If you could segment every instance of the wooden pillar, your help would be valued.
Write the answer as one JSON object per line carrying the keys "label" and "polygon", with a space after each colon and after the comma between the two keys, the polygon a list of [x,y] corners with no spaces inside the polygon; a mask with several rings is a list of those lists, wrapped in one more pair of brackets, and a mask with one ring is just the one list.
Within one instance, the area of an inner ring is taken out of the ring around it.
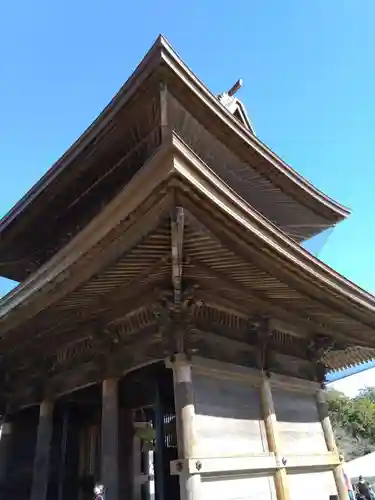
{"label": "wooden pillar", "polygon": [[63,414],[61,436],[60,453],[60,457],[58,473],[58,491],[57,500],[63,500],[64,492],[64,488],[66,467],[67,443],[68,438],[69,416],[69,409],[65,408]]}
{"label": "wooden pillar", "polygon": [[[317,393],[317,404],[318,412],[322,427],[327,448],[331,452],[338,453],[335,438],[329,416],[328,411],[328,406],[326,400],[326,394],[324,389],[320,389]],[[347,500],[348,494],[344,476],[343,466],[340,464],[333,469],[333,472],[337,489],[339,500]]]}
{"label": "wooden pillar", "polygon": [[[195,415],[191,366],[184,354],[177,354],[172,365],[173,369],[174,388],[178,450],[178,459],[183,460],[194,458],[194,445],[195,441],[194,430],[194,419]],[[200,474],[192,474],[183,468],[179,476],[180,488],[180,500],[197,500],[199,497],[200,483]]]}
{"label": "wooden pillar", "polygon": [[[274,452],[276,456],[281,460],[281,449],[277,426],[277,420],[274,407],[269,377],[264,376],[262,380],[260,391],[262,412],[265,423],[269,452]],[[290,496],[287,473],[285,467],[281,467],[276,470],[275,477],[275,485],[277,500],[289,500]]]}
{"label": "wooden pillar", "polygon": [[118,500],[119,493],[118,449],[118,379],[105,379],[102,384],[102,410],[101,433],[101,481],[104,486],[106,495],[106,500]]}
{"label": "wooden pillar", "polygon": [[47,496],[47,491],[49,476],[50,449],[53,429],[53,402],[45,400],[40,404],[39,415],[39,420],[37,432],[37,439],[33,471],[33,480],[30,499],[33,500],[45,500]]}
{"label": "wooden pillar", "polygon": [[163,409],[160,396],[160,385],[158,385],[156,390],[157,392],[157,399],[155,407],[155,417],[156,439],[156,445],[154,455],[155,494],[157,499],[160,500],[165,499],[164,492],[164,426]]}
{"label": "wooden pillar", "polygon": [[12,424],[9,420],[9,417],[6,417],[3,421],[1,428],[0,449],[0,487],[2,490],[6,482],[7,473],[9,469],[9,461],[11,450],[12,428]]}

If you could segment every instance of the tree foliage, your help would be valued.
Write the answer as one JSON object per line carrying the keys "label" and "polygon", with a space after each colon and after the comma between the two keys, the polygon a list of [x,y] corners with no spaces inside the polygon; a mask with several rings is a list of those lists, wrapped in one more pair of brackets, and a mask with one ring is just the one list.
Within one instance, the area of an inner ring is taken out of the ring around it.
{"label": "tree foliage", "polygon": [[340,451],[344,454],[346,461],[369,453],[375,450],[375,388],[363,388],[355,398],[350,398],[339,392],[334,390],[329,390],[327,397],[330,416],[335,434],[337,443]]}

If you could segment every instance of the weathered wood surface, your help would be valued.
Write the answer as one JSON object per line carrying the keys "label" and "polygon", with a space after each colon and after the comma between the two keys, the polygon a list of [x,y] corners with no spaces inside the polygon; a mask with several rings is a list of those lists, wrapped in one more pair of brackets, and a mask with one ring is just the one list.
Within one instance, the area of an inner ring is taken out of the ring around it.
{"label": "weathered wood surface", "polygon": [[337,494],[336,487],[332,471],[327,471],[323,472],[307,473],[296,474],[298,473],[289,474],[290,494],[290,500],[328,500],[331,494]]}
{"label": "weathered wood surface", "polygon": [[127,409],[120,409],[119,418],[119,498],[129,499],[132,498],[133,474],[133,438],[134,434],[133,423],[133,416],[131,411]]}
{"label": "weathered wood surface", "polygon": [[118,381],[115,379],[105,379],[102,384],[102,421],[101,444],[101,480],[104,485],[107,500],[117,500],[119,495],[119,481],[118,458],[118,420],[119,416],[118,397]]}
{"label": "weathered wood surface", "polygon": [[[191,365],[183,354],[179,354],[175,356],[173,364],[173,376],[175,405],[177,434],[178,458],[183,459],[194,457],[195,451],[196,433],[194,395],[192,372]],[[200,474],[191,474],[183,468],[179,479],[180,487],[180,496],[181,500],[199,500],[200,496]]]}
{"label": "weathered wood surface", "polygon": [[5,486],[5,482],[8,470],[9,470],[11,453],[12,441],[12,424],[10,419],[4,419],[1,425],[0,451],[0,490]]}
{"label": "weathered wood surface", "polygon": [[323,431],[318,414],[315,398],[313,394],[305,394],[301,392],[290,391],[279,388],[274,388],[273,395],[275,410],[278,422],[278,426],[282,451],[285,454],[299,454],[320,453],[327,451]]}
{"label": "weathered wood surface", "polygon": [[9,497],[19,500],[29,500],[33,473],[33,464],[36,442],[36,431],[38,423],[38,408],[32,408],[13,416],[12,448],[9,460],[9,467],[7,471],[6,482],[6,491]]}
{"label": "weathered wood surface", "polygon": [[47,497],[47,491],[49,479],[50,463],[50,452],[53,428],[53,412],[54,406],[52,402],[45,399],[40,405],[39,420],[37,434],[37,439],[34,462],[33,473],[33,480],[30,498],[32,500],[45,500]]}
{"label": "weathered wood surface", "polygon": [[261,414],[258,388],[252,387],[248,382],[194,374],[195,410],[196,414],[195,423],[196,436],[195,457],[218,457],[248,455],[268,451],[263,420]]}
{"label": "weathered wood surface", "polygon": [[[269,377],[263,376],[260,390],[261,396],[262,413],[265,423],[268,445],[269,450],[274,453],[278,457],[282,452],[277,418],[275,410],[272,391]],[[279,467],[275,472],[275,478],[274,476],[276,495],[277,493],[278,500],[290,500],[289,483],[285,467]]]}
{"label": "weathered wood surface", "polygon": [[277,500],[273,478],[269,476],[254,476],[252,477],[222,478],[212,478],[203,480],[201,486],[201,496],[202,500],[208,499],[225,500]]}

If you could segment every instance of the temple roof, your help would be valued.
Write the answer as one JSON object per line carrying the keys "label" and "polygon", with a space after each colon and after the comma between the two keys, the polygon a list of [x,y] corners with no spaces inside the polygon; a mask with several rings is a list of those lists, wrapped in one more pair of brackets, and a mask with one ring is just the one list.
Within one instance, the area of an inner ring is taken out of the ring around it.
{"label": "temple roof", "polygon": [[111,202],[78,234],[46,264],[0,302],[1,353],[9,356],[11,366],[27,373],[21,384],[32,380],[29,362],[36,371],[48,359],[48,369],[62,380],[67,380],[67,372],[54,371],[70,357],[80,360],[80,373],[87,373],[93,361],[93,353],[104,355],[96,338],[110,336],[119,346],[111,355],[116,363],[138,364],[150,358],[163,358],[168,351],[159,322],[161,302],[169,300],[184,302],[193,298],[194,333],[191,340],[194,351],[202,353],[213,344],[220,347],[223,357],[238,351],[245,361],[253,355],[255,337],[250,326],[261,316],[269,318],[273,344],[285,359],[304,354],[314,336],[323,336],[332,339],[332,347],[324,354],[328,369],[337,369],[375,356],[375,298],[346,279],[315,258],[247,203],[173,133],[164,137],[162,146]]}
{"label": "temple roof", "polygon": [[[300,242],[334,225],[348,215],[348,210],[322,193],[283,161],[256,137],[243,105],[234,98],[232,111],[224,106],[197,78],[181,60],[163,37],[159,37],[141,63],[116,96],[87,130],[10,212],[0,222],[0,275],[19,281],[24,280],[50,259],[99,214],[101,209],[124,187],[159,146],[163,127],[170,127],[230,186],[247,202],[296,241]],[[167,87],[168,117],[163,117],[160,111],[159,86]],[[167,118],[168,124],[162,123]]]}

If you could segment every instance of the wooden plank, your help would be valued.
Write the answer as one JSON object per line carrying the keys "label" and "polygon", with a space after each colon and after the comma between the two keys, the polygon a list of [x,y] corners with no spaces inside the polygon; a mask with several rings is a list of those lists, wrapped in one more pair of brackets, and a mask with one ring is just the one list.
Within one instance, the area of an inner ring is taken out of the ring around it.
{"label": "wooden plank", "polygon": [[262,475],[254,475],[247,477],[240,476],[236,478],[223,476],[219,477],[208,477],[202,479],[201,490],[201,498],[205,500],[217,499],[224,500],[275,500],[275,490],[272,475]]}
{"label": "wooden plank", "polygon": [[288,390],[286,384],[282,387],[274,386],[273,395],[274,406],[277,418],[281,449],[283,450],[283,454],[310,454],[323,453],[327,451],[325,440],[316,405],[316,401],[315,394],[308,393],[308,391],[300,392]]}
{"label": "wooden plank", "polygon": [[[186,469],[192,474],[199,472],[202,476],[207,475],[218,475],[225,473],[226,476],[242,474],[252,474],[264,471],[273,475],[280,467],[280,458],[273,452],[265,452],[261,454],[254,454],[246,456],[220,457],[192,459],[176,460],[171,463],[171,473],[179,476],[181,468]],[[307,473],[315,470],[332,469],[337,465],[341,463],[337,453],[326,452],[328,453],[303,455],[287,455],[283,456],[283,465],[288,470],[297,470],[308,469]]]}
{"label": "wooden plank", "polygon": [[228,378],[222,378],[196,374],[193,368],[194,397],[195,401],[195,421],[196,443],[194,451],[194,457],[222,457],[245,456],[251,454],[260,454],[268,451],[266,441],[263,422],[260,409],[259,392],[257,388],[252,386],[247,381]]}
{"label": "wooden plank", "polygon": [[101,440],[101,481],[105,488],[106,500],[117,500],[119,492],[118,469],[118,383],[117,379],[107,379],[102,382],[102,407]]}
{"label": "wooden plank", "polygon": [[[312,472],[295,474],[290,474],[289,477],[291,500],[310,500],[314,500],[321,499],[328,500],[332,494],[336,494],[336,489],[332,471],[327,471],[323,472]],[[347,491],[345,500],[349,498]]]}
{"label": "wooden plank", "polygon": [[278,466],[276,458],[274,453],[265,453],[261,454],[254,454],[250,456],[204,458],[194,459],[176,460],[171,463],[171,473],[179,476],[181,467],[186,468],[191,474],[195,474],[219,476],[224,473],[226,476],[242,474],[262,471],[266,471],[273,473]]}
{"label": "wooden plank", "polygon": [[39,419],[36,448],[34,461],[33,478],[30,500],[45,500],[47,497],[47,491],[49,475],[50,455],[50,450],[53,427],[53,412],[54,406],[52,402],[45,399],[40,405]]}

